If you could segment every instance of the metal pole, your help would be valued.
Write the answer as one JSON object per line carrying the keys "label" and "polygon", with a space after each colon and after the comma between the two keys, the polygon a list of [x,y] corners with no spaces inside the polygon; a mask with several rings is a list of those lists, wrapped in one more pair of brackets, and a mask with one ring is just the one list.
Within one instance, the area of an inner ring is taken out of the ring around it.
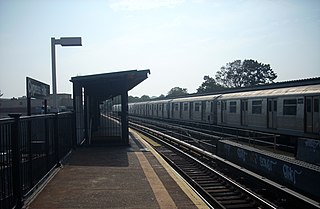
{"label": "metal pole", "polygon": [[128,119],[128,93],[127,91],[122,94],[121,95],[121,116],[122,134],[122,139],[125,145],[129,145],[129,136]]}
{"label": "metal pole", "polygon": [[27,93],[26,91],[27,99],[27,115],[30,116],[31,116],[31,97],[29,93],[30,89],[29,90],[28,76],[26,79],[26,85]]}
{"label": "metal pole", "polygon": [[52,85],[53,95],[52,99],[53,103],[52,104],[53,108],[53,112],[58,112],[57,98],[57,94],[56,77],[56,66],[55,49],[55,39],[53,36],[51,39],[51,49],[52,67]]}

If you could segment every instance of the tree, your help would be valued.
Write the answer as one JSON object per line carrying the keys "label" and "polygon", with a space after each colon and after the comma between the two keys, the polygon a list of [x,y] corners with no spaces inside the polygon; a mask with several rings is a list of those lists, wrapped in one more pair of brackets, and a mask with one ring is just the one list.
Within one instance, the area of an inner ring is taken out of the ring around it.
{"label": "tree", "polygon": [[138,97],[128,96],[128,102],[130,103],[139,102],[140,100],[140,98]]}
{"label": "tree", "polygon": [[151,98],[147,95],[143,95],[142,97],[141,95],[140,101],[149,101],[150,99]]}
{"label": "tree", "polygon": [[175,87],[173,88],[168,92],[167,97],[173,97],[180,96],[188,94],[187,89],[185,88]]}
{"label": "tree", "polygon": [[197,93],[208,93],[220,91],[226,88],[222,86],[221,85],[216,83],[215,79],[209,76],[204,76],[204,81],[201,85],[197,90]]}
{"label": "tree", "polygon": [[271,69],[269,64],[260,63],[254,60],[250,59],[251,60],[244,60],[243,62],[240,60],[235,60],[234,62],[228,63],[219,70],[216,74],[216,82],[221,85],[227,87],[235,88],[240,87],[248,87],[257,85],[262,84],[273,83],[273,80],[277,78],[276,73]]}

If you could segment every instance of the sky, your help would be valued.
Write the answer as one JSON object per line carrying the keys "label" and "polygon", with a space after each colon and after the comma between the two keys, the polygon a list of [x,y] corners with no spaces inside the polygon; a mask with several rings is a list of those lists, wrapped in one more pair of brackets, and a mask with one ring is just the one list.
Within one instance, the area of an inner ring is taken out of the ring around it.
{"label": "sky", "polygon": [[141,70],[150,69],[151,73],[147,79],[130,91],[129,95],[142,97],[142,95],[155,96],[165,95],[174,87],[187,88],[188,93],[194,93],[202,83],[205,75],[213,77],[221,67],[235,60],[253,59],[265,64],[269,64],[278,77],[275,81],[282,81],[320,77],[320,0],[173,0],[54,0],[0,0],[0,90],[5,98],[19,97],[26,95],[26,77],[30,77],[51,85],[51,37],[82,37],[82,47],[66,47],[56,45],[57,93],[73,93],[70,77],[129,70]]}

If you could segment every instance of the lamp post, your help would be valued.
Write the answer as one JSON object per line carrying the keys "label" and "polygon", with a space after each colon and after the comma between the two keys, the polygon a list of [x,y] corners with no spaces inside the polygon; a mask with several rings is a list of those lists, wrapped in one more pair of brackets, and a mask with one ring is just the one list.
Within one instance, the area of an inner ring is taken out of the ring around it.
{"label": "lamp post", "polygon": [[55,45],[61,44],[59,45],[64,46],[82,46],[81,37],[62,37],[59,39],[55,39],[53,36],[51,39],[51,47],[52,65],[52,74],[53,100],[53,110],[54,112],[58,112],[57,95],[56,73],[56,69],[55,52]]}

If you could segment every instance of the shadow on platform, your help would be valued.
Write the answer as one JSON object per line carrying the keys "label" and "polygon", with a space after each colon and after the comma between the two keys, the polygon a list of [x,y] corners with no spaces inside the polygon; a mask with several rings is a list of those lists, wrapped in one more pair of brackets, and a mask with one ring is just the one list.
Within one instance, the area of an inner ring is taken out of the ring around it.
{"label": "shadow on platform", "polygon": [[129,165],[128,158],[128,152],[137,152],[146,151],[146,150],[130,133],[129,138],[129,145],[122,145],[121,138],[117,137],[95,137],[92,141],[92,145],[85,145],[79,148],[74,152],[70,158],[66,160],[65,164],[79,166],[94,166],[117,167],[126,167]]}
{"label": "shadow on platform", "polygon": [[131,152],[131,149],[129,147],[119,146],[111,146],[107,147],[105,146],[101,147],[95,146],[88,146],[86,147],[77,148],[77,149],[70,158],[70,159],[67,160],[65,164],[77,166],[92,166],[115,167],[128,167],[129,164],[128,159],[127,152]]}

